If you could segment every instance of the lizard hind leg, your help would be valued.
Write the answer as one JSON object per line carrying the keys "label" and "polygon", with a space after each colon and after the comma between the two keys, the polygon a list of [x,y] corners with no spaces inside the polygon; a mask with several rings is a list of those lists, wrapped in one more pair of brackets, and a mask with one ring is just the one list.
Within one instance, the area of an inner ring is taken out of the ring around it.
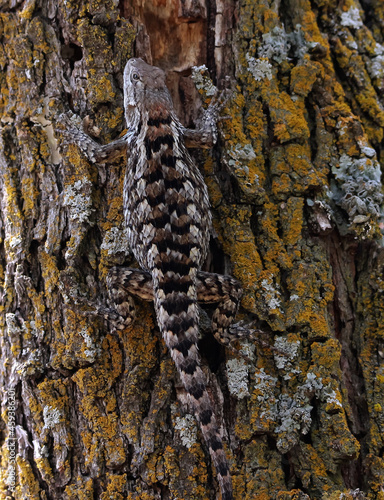
{"label": "lizard hind leg", "polygon": [[133,323],[135,316],[135,306],[133,296],[137,296],[144,300],[153,301],[153,293],[152,278],[149,272],[136,269],[121,267],[115,267],[109,270],[107,277],[107,283],[110,299],[113,304],[113,308],[115,313],[114,317],[110,316],[110,320],[117,330],[122,330]]}
{"label": "lizard hind leg", "polygon": [[234,323],[235,318],[238,311],[242,294],[242,288],[239,281],[230,276],[199,271],[197,275],[197,294],[198,302],[208,304],[217,304],[212,317],[212,325],[213,333],[217,341],[227,346],[233,341],[240,338],[248,337],[251,333],[247,328],[243,327],[241,323]]}

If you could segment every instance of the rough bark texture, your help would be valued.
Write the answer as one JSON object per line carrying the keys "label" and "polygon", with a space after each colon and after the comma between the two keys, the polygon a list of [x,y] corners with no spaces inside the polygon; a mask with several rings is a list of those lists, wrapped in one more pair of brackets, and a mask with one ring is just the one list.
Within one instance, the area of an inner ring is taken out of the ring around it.
{"label": "rough bark texture", "polygon": [[[55,116],[70,109],[83,117],[90,114],[89,129],[105,143],[123,131],[122,69],[133,54],[168,71],[169,85],[185,125],[195,118],[199,103],[190,75],[192,66],[206,64],[219,86],[229,85],[234,91],[216,148],[207,154],[195,153],[209,186],[216,231],[207,270],[230,273],[242,281],[244,289],[243,318],[255,318],[265,333],[258,343],[243,343],[237,356],[214,343],[206,327],[200,348],[231,464],[236,499],[384,499],[384,367],[383,194],[380,169],[384,124],[384,7],[381,1],[288,0],[280,1],[239,0],[100,1],[94,0],[3,0],[0,6],[0,176],[1,383],[2,389],[0,499],[9,498],[11,406],[14,398],[17,446],[15,499],[215,499],[218,488],[206,448],[193,418],[185,410],[183,391],[155,323],[152,305],[138,302],[138,321],[117,337],[101,319],[87,316],[72,299],[79,295],[101,303],[106,300],[105,277],[110,266],[133,262],[123,232],[122,195],[124,160],[108,166],[91,166],[74,146],[59,154],[60,131],[55,128]],[[197,85],[205,97],[210,85],[203,78]]]}

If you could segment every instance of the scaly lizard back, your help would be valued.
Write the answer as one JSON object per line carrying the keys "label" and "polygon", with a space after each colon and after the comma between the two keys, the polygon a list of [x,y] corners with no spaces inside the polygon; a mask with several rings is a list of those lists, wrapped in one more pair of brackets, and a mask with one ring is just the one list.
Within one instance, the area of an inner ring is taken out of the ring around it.
{"label": "scaly lizard back", "polygon": [[129,241],[133,252],[141,267],[152,275],[154,303],[159,327],[178,370],[203,433],[216,468],[224,500],[232,500],[232,486],[227,462],[210,399],[206,390],[206,379],[201,369],[197,345],[199,316],[196,285],[197,273],[206,258],[211,224],[211,215],[207,189],[201,174],[191,158],[184,144],[181,125],[174,112],[172,101],[165,83],[165,74],[161,69],[149,65],[140,59],[129,59],[124,74],[124,100],[127,123],[130,127],[132,153],[129,157],[124,182],[124,213]]}

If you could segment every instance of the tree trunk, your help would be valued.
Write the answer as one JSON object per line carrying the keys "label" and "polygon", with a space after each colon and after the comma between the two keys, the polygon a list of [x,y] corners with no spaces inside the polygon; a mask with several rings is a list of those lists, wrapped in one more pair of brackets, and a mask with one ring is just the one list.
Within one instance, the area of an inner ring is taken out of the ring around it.
{"label": "tree trunk", "polygon": [[157,327],[152,304],[137,302],[138,317],[135,324],[117,336],[101,318],[90,316],[75,296],[101,304],[107,301],[105,277],[112,265],[134,264],[123,230],[122,193],[125,159],[108,165],[90,165],[75,146],[60,151],[61,134],[56,125],[58,114],[71,110],[87,120],[87,128],[105,144],[123,131],[122,71],[127,60],[134,55],[167,71],[169,87],[181,119],[187,126],[196,121],[200,103],[196,85],[204,100],[211,92],[207,71],[191,68],[205,64],[217,87],[233,89],[220,125],[219,143],[208,153],[194,152],[209,187],[216,233],[205,270],[236,276],[245,287],[240,317],[262,329],[258,341],[242,341],[233,352],[218,345],[203,320],[200,350],[231,466],[235,499],[384,499],[384,309],[383,194],[380,165],[384,125],[384,4],[379,0],[350,1],[304,0],[233,0],[115,1],[3,0],[0,9],[1,122],[0,153],[0,222],[2,439],[0,499],[213,499],[217,497],[216,473],[195,420],[187,411],[184,391]]}

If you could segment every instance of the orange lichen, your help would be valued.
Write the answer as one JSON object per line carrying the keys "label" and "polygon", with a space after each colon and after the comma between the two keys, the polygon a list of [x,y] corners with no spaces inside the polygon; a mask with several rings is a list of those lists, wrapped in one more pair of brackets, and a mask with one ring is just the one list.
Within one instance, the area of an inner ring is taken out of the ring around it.
{"label": "orange lichen", "polygon": [[282,204],[280,207],[280,218],[283,229],[283,240],[286,245],[293,245],[297,244],[299,239],[301,235],[303,224],[303,210],[304,200],[301,198],[289,198],[286,203]]}
{"label": "orange lichen", "polygon": [[125,497],[125,492],[127,480],[127,474],[119,474],[107,473],[106,479],[107,481],[107,485],[105,489],[100,496],[100,500],[123,500]]}
{"label": "orange lichen", "polygon": [[305,56],[301,64],[294,67],[291,72],[290,81],[290,86],[293,93],[298,95],[302,97],[306,97],[312,89],[313,86],[319,74],[323,73],[323,68],[320,63],[311,61],[308,56]]}

